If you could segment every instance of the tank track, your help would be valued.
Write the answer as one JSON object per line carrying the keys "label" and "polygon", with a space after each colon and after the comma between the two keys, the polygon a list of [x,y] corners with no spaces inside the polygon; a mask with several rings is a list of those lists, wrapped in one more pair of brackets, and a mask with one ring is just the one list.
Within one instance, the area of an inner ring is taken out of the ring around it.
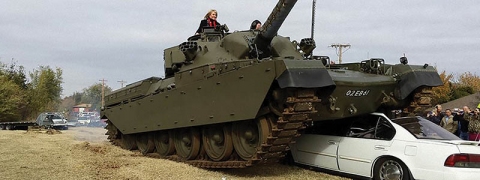
{"label": "tank track", "polygon": [[433,106],[432,102],[433,96],[433,94],[432,87],[424,87],[416,90],[413,94],[413,98],[412,100],[406,108],[404,108],[403,112],[402,112],[404,116],[411,115],[415,115],[422,114],[424,110]]}
{"label": "tank track", "polygon": [[[299,130],[305,129],[307,124],[313,122],[309,115],[317,112],[314,107],[314,104],[321,101],[315,94],[315,89],[298,89],[292,94],[296,94],[293,96],[287,97],[285,102],[286,108],[283,109],[282,116],[276,116],[277,113],[270,112],[263,116],[267,118],[270,127],[266,141],[262,142],[261,146],[257,147],[257,151],[250,160],[244,160],[238,157],[234,151],[229,160],[223,161],[214,161],[210,160],[203,150],[203,146],[201,146],[201,151],[197,158],[192,160],[185,160],[174,154],[162,158],[189,164],[196,167],[207,168],[243,168],[252,166],[256,164],[265,164],[278,162],[287,154],[289,143],[294,143],[294,139],[300,136]],[[120,139],[119,132],[115,126],[109,121],[107,121],[107,132],[108,138],[113,145],[120,146]]]}

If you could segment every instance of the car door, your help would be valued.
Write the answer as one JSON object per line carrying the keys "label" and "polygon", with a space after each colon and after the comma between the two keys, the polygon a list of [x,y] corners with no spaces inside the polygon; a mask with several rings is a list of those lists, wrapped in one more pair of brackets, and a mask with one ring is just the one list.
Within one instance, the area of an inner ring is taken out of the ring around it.
{"label": "car door", "polygon": [[327,120],[323,121],[314,122],[312,126],[306,129],[304,133],[300,138],[296,139],[296,143],[291,146],[292,147],[291,151],[295,162],[302,164],[338,171],[337,158],[337,153],[338,145],[341,140],[345,135],[349,129],[350,121],[346,120]]}
{"label": "car door", "polygon": [[337,159],[337,152],[338,144],[342,137],[336,136],[321,135],[311,134],[304,134],[297,141],[295,145],[295,150],[291,152],[294,157],[295,162],[302,164],[323,168],[333,170],[338,170]]}
{"label": "car door", "polygon": [[389,148],[391,144],[391,140],[395,133],[395,131],[391,124],[382,116],[374,115],[371,114],[360,118],[353,123],[347,136],[339,142],[338,151],[338,165],[340,171],[363,176],[369,177],[371,173],[371,168],[374,161],[377,157],[385,153]]}

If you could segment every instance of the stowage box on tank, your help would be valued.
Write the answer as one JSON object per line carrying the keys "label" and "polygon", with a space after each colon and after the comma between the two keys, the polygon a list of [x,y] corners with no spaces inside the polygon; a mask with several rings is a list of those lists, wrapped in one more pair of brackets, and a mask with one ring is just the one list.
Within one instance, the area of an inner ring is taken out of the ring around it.
{"label": "stowage box on tank", "polygon": [[241,168],[251,166],[255,164],[277,162],[284,157],[288,146],[311,121],[346,118],[376,111],[388,112],[397,109],[402,109],[404,113],[413,113],[419,108],[430,105],[430,88],[442,84],[436,70],[429,66],[419,66],[403,64],[391,65],[385,64],[382,59],[370,59],[358,63],[330,65],[328,57],[309,56],[315,47],[315,41],[310,38],[302,39],[300,43],[293,42],[288,38],[276,34],[297,0],[280,0],[260,30],[237,31],[229,34],[226,25],[219,26],[215,29],[206,28],[200,35],[192,36],[185,42],[164,50],[165,69],[166,79],[153,77],[133,83],[106,95],[105,104],[101,112],[102,118],[108,119],[107,131],[108,139],[113,143],[129,150],[138,148],[143,154],[156,153],[165,158],[205,168]]}

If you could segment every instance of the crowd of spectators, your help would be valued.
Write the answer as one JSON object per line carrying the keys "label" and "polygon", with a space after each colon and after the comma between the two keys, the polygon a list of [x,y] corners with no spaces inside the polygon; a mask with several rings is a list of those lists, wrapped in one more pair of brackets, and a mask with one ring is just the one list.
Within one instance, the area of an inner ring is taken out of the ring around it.
{"label": "crowd of spectators", "polygon": [[464,140],[480,141],[480,105],[474,110],[470,110],[469,106],[465,106],[461,109],[457,108],[451,109],[447,109],[446,108],[444,112],[441,105],[437,105],[434,110],[428,113],[426,117],[431,121],[436,124],[440,126]]}

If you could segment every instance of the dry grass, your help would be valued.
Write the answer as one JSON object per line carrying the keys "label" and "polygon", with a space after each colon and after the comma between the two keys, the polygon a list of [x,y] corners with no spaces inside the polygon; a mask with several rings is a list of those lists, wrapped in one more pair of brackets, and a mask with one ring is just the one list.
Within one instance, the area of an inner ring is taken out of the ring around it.
{"label": "dry grass", "polygon": [[44,131],[0,131],[0,172],[2,179],[116,179],[216,179],[220,180],[224,178],[228,180],[235,179],[346,179],[296,167],[287,166],[278,164],[272,165],[259,166],[243,169],[209,170],[192,167],[186,164],[173,162],[168,160],[145,157],[138,152],[131,152],[109,144],[106,140],[105,129],[96,128],[76,127],[58,134],[48,134]]}

